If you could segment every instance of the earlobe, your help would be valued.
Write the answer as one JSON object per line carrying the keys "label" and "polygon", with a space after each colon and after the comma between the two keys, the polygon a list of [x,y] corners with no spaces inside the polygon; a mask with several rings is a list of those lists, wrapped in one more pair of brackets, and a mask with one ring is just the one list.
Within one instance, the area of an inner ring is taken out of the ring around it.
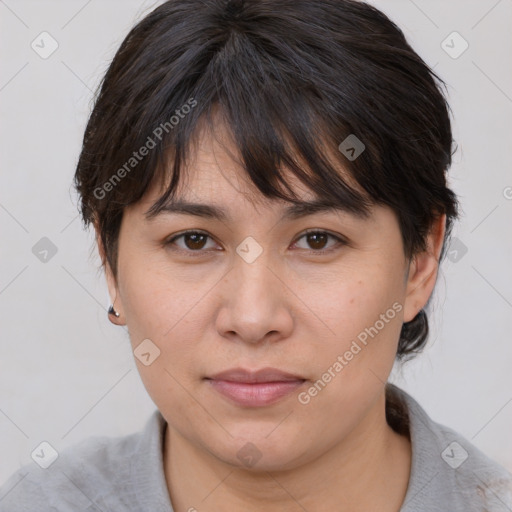
{"label": "earlobe", "polygon": [[108,310],[108,317],[111,322],[116,325],[126,325],[122,311],[122,303],[119,297],[119,292],[116,280],[113,274],[110,266],[107,260],[104,265],[106,279],[110,297],[112,297],[112,303]]}
{"label": "earlobe", "polygon": [[446,224],[446,215],[444,214],[434,221],[426,240],[426,249],[414,255],[409,266],[406,288],[406,295],[404,303],[404,322],[410,322],[426,304],[433,291],[437,277],[439,265],[439,260],[444,240]]}
{"label": "earlobe", "polygon": [[[125,325],[125,323],[122,319],[122,305],[120,305],[120,300],[117,300],[119,294],[117,283],[107,258],[106,257],[106,253],[97,228],[96,230],[96,241],[100,257],[105,274],[109,295],[112,299],[112,302],[108,309],[107,314],[110,321],[116,325]],[[118,303],[116,306],[116,299]]]}

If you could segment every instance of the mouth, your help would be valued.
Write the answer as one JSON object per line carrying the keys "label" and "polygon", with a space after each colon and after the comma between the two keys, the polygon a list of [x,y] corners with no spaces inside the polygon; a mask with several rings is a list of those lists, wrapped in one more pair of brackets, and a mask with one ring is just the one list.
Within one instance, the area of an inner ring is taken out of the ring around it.
{"label": "mouth", "polygon": [[231,402],[240,406],[251,407],[260,407],[273,404],[285,398],[304,384],[306,379],[298,375],[273,368],[265,368],[255,371],[251,371],[240,368],[235,368],[204,378],[214,390]]}

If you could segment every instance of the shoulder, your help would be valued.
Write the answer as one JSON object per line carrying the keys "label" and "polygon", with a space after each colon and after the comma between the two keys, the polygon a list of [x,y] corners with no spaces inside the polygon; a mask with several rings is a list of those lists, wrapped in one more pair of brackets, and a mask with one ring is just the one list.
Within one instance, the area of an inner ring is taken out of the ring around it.
{"label": "shoulder", "polygon": [[129,460],[139,436],[132,435],[120,438],[93,437],[65,449],[59,454],[57,459],[46,470],[33,463],[28,463],[13,474],[0,490],[0,511],[10,512],[44,510],[61,512],[75,510],[91,511],[104,509],[106,493],[110,494],[120,480],[129,481]]}
{"label": "shoulder", "polygon": [[404,404],[407,413],[412,449],[412,461],[411,474],[408,491],[401,512],[421,510],[425,512],[443,510],[454,512],[495,512],[512,510],[512,474],[495,461],[490,458],[463,436],[454,430],[432,420],[418,403],[407,393],[394,386],[390,386],[391,390]]}
{"label": "shoulder", "polygon": [[134,462],[144,457],[143,467],[158,466],[149,459],[157,453],[156,449],[160,446],[157,436],[161,427],[160,418],[157,410],[147,422],[143,431],[121,437],[95,436],[64,449],[46,470],[33,463],[26,464],[12,475],[0,489],[0,512],[33,512],[37,510],[64,512],[114,510],[131,510],[137,502],[137,491],[132,484],[140,475],[134,475]]}

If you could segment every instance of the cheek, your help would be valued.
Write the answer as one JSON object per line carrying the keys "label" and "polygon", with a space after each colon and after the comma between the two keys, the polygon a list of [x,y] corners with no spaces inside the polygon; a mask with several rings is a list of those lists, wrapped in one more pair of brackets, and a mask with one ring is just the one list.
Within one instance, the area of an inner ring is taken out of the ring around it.
{"label": "cheek", "polygon": [[[194,360],[197,349],[197,326],[191,321],[190,312],[194,310],[194,300],[196,293],[187,288],[187,293],[176,293],[175,284],[169,277],[158,272],[142,270],[147,263],[140,267],[126,267],[122,291],[124,308],[127,320],[127,327],[136,365],[142,381],[149,395],[161,410],[165,412],[172,411],[173,415],[185,415],[195,404],[188,394],[182,390],[181,386],[189,387],[190,375],[195,367]],[[146,358],[137,355],[150,352],[150,357]]]}
{"label": "cheek", "polygon": [[183,279],[177,268],[172,268],[166,260],[163,251],[148,253],[134,250],[130,258],[125,258],[120,281],[122,285],[121,290],[129,331],[134,343],[140,338],[154,338],[162,342],[173,337],[173,333],[183,328],[189,321],[189,315],[200,303],[200,298],[205,294],[212,277],[197,274],[195,279],[187,281]]}
{"label": "cheek", "polygon": [[307,296],[324,324],[321,331],[326,334],[320,339],[314,337],[312,351],[315,355],[311,362],[317,377],[329,383],[330,392],[324,394],[325,400],[340,400],[344,396],[359,397],[367,385],[372,386],[372,382],[386,381],[394,361],[402,323],[403,311],[403,278],[400,269],[390,263],[384,271],[381,265],[368,265],[356,267],[323,280],[316,289],[311,287]]}
{"label": "cheek", "polygon": [[128,270],[124,279],[122,291],[123,297],[123,303],[126,315],[128,329],[130,333],[131,339],[134,344],[140,339],[149,338],[160,339],[162,333],[172,327],[173,315],[169,316],[171,309],[168,302],[169,286],[165,279],[159,279],[157,274],[133,268]]}
{"label": "cheek", "polygon": [[[175,377],[180,382],[186,382],[195,376],[199,347],[202,338],[212,338],[206,334],[207,323],[211,323],[211,313],[207,293],[219,278],[211,273],[187,282],[156,253],[153,258],[137,256],[125,258],[123,267],[120,266],[121,286],[120,290],[132,348],[141,378],[151,395],[165,395],[172,397],[170,390],[176,386]],[[148,338],[155,345],[158,356],[150,365],[146,366],[136,357],[142,342],[147,343]]]}
{"label": "cheek", "polygon": [[369,262],[358,265],[348,265],[323,276],[318,276],[314,279],[306,279],[296,282],[301,284],[299,294],[306,298],[305,302],[323,323],[323,330],[329,338],[339,338],[340,342],[349,338],[355,338],[361,332],[371,326],[390,310],[387,316],[395,319],[398,307],[393,308],[394,303],[402,304],[404,294],[403,277],[398,267],[391,264],[387,265],[382,264],[378,265]]}

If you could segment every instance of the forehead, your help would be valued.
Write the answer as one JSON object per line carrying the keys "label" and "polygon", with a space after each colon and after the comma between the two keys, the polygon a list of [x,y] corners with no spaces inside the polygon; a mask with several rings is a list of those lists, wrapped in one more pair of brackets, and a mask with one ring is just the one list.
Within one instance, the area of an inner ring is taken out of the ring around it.
{"label": "forehead", "polygon": [[[178,193],[185,195],[193,190],[195,193],[206,192],[213,190],[217,193],[230,188],[229,193],[241,194],[255,202],[267,203],[267,198],[262,194],[251,180],[244,166],[234,135],[224,122],[218,116],[214,118],[212,127],[201,123],[190,142],[188,159],[184,166],[184,180],[180,180],[181,191],[179,188]],[[279,170],[297,197],[305,199],[314,199],[318,194],[311,190],[292,172],[288,169],[281,167]]]}
{"label": "forehead", "polygon": [[[169,215],[187,215],[218,220],[225,223],[233,223],[245,216],[247,206],[255,211],[248,214],[257,216],[263,214],[262,208],[278,213],[280,219],[292,221],[310,215],[327,213],[343,214],[351,217],[355,220],[366,220],[372,215],[373,207],[363,211],[355,212],[344,205],[322,197],[302,187],[297,187],[294,191],[297,195],[297,199],[293,202],[278,198],[269,198],[263,195],[253,183],[240,185],[234,184],[224,177],[223,173],[218,170],[216,179],[209,179],[187,180],[188,186],[179,188],[175,195],[165,201],[158,209],[152,208],[160,199],[161,194],[150,195],[143,204],[143,218],[145,222],[151,222],[159,218],[163,218]],[[195,176],[201,175],[199,170],[195,169]]]}
{"label": "forehead", "polygon": [[[279,172],[299,204],[294,204],[282,198],[265,196],[251,179],[244,166],[232,132],[226,128],[226,124],[218,120],[212,125],[201,123],[189,143],[189,151],[180,168],[180,179],[172,198],[167,201],[161,210],[156,211],[152,208],[160,199],[169,186],[171,175],[170,169],[165,173],[165,179],[158,184],[154,183],[140,202],[146,221],[165,213],[188,213],[217,218],[226,221],[244,204],[249,203],[257,210],[261,207],[282,210],[290,218],[335,209],[339,211],[351,212],[344,205],[322,196],[318,190],[311,189],[286,167],[280,167]],[[334,166],[339,172],[345,182],[363,196],[368,197],[349,172],[333,159]],[[276,186],[288,195],[288,191],[276,179]],[[355,216],[367,218],[368,215],[361,212]],[[300,166],[308,174],[307,166]]]}

